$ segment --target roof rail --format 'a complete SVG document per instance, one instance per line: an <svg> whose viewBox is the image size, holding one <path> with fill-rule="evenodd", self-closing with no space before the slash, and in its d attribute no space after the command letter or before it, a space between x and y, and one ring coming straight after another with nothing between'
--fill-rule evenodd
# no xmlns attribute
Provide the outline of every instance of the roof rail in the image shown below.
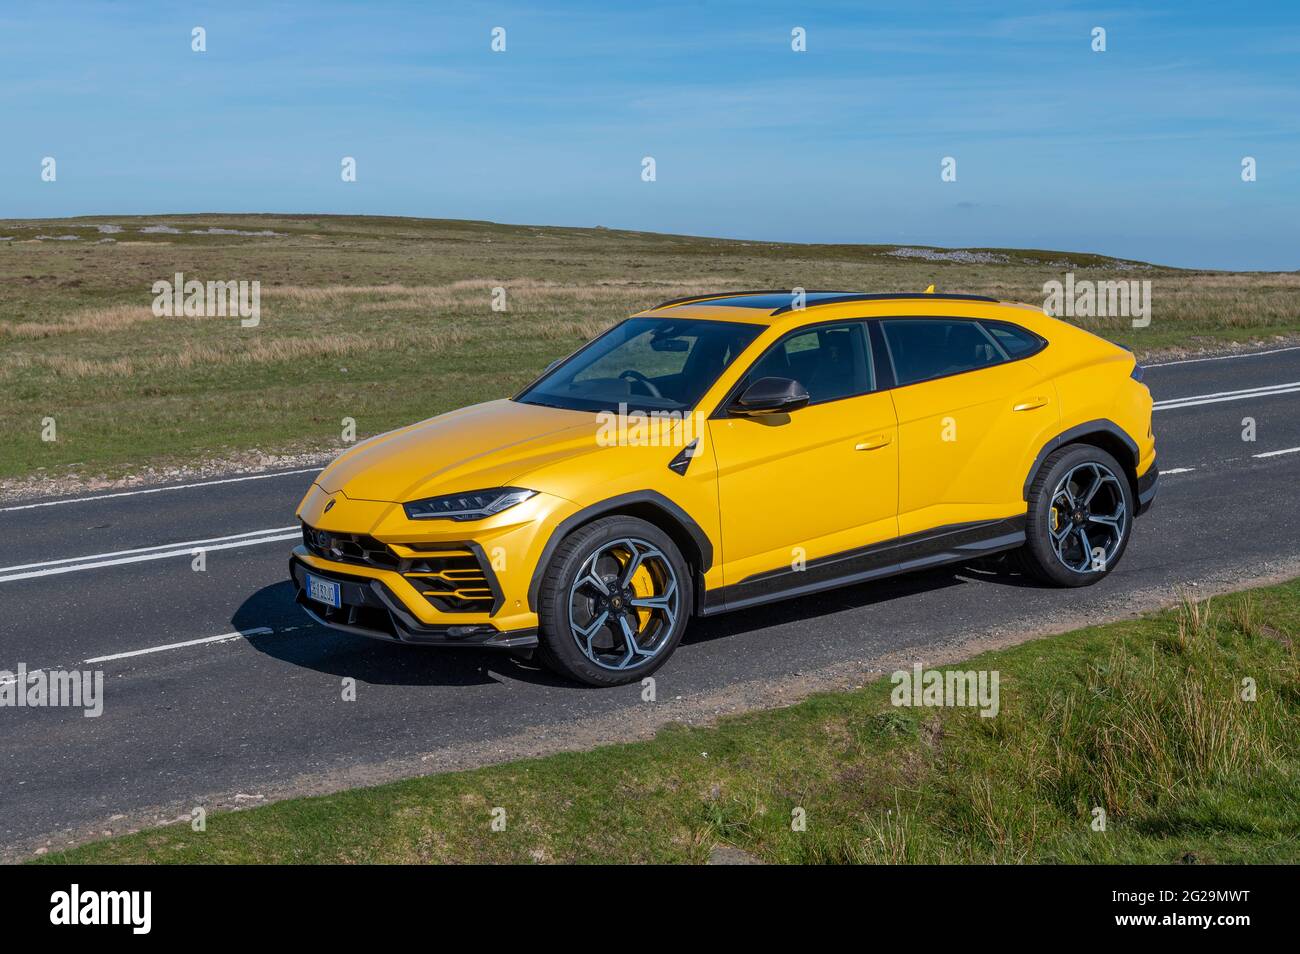
<svg viewBox="0 0 1300 954"><path fill-rule="evenodd" d="M663 302L649 310L655 310L691 302L704 301L712 299L771 294L792 294L791 289L764 289L760 290L727 291L688 296Z"/></svg>
<svg viewBox="0 0 1300 954"><path fill-rule="evenodd" d="M984 296L953 293L914 292L910 293L890 293L848 294L838 297L820 300L808 307L839 304L860 301L895 300L906 299L978 301L980 302L997 303L1000 299ZM773 316L794 310L793 303L771 312Z"/></svg>
<svg viewBox="0 0 1300 954"><path fill-rule="evenodd" d="M996 303L999 299L983 296L952 293L916 292L898 293L856 293L831 290L807 289L806 294L834 295L835 297L822 299L805 307L810 307L864 301L900 299L962 300ZM735 297L766 295L794 295L790 289L765 289L760 290L730 291L688 296L663 302L648 310L656 310L683 304ZM790 304L772 311L773 316L794 310L793 300Z"/></svg>

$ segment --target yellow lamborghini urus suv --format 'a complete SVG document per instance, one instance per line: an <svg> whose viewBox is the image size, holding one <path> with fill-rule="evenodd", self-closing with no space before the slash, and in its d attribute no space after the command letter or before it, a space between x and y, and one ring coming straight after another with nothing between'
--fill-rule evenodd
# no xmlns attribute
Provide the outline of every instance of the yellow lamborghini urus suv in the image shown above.
<svg viewBox="0 0 1300 954"><path fill-rule="evenodd" d="M455 411L368 440L345 452L319 475L298 509L304 537L290 559L300 605L324 626L401 643L534 650L553 670L604 687L638 680L664 663L694 615L708 615L1010 550L1021 570L1051 585L1082 586L1101 580L1122 558L1136 517L1152 504L1157 480L1150 394L1132 353L1028 306L965 295L810 292L726 292L667 302L623 321L547 371L518 395Z"/></svg>

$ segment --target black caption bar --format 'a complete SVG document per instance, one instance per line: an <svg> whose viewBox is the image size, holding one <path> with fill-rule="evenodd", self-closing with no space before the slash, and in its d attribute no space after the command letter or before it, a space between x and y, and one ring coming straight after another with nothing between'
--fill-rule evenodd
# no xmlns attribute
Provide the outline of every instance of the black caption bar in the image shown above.
<svg viewBox="0 0 1300 954"><path fill-rule="evenodd" d="M513 929L540 941L547 918L537 918L538 910L570 911L576 925L598 915L603 902L619 910L641 898L637 930L666 929L693 909L712 929L740 933L785 919L796 930L819 931L832 926L890 926L920 939L939 925L950 943L952 930L976 928L1006 934L1047 925L1069 939L1106 934L1231 937L1260 928L1276 930L1290 921L1281 906L1290 904L1292 869L1174 865L1162 867L934 867L714 870L642 866L600 871L584 868L310 867L284 868L138 868L27 866L0 871L0 907L7 938L74 936L79 943L143 943L155 938L209 942L258 940L341 943L351 937L373 941L377 929L437 932L484 930L494 941ZM745 891L745 904L731 904L737 890Z"/></svg>

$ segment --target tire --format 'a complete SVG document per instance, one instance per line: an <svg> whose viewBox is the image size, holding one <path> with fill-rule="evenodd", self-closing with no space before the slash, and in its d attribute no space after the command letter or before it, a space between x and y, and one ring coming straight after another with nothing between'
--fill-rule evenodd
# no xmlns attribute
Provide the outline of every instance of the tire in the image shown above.
<svg viewBox="0 0 1300 954"><path fill-rule="evenodd" d="M545 570L539 593L539 658L554 672L593 686L614 686L636 681L657 670L674 651L684 632L693 609L690 569L671 537L652 524L629 515L600 518L577 529L562 541ZM630 649L627 633L632 632Z"/></svg>
<svg viewBox="0 0 1300 954"><path fill-rule="evenodd" d="M1066 587L1080 587L1097 583L1111 572L1123 556L1131 536L1135 506L1132 487L1124 470L1111 454L1090 444L1070 444L1048 455L1029 486L1025 545L1018 553L1023 571L1043 582ZM1090 546L1085 557L1084 540Z"/></svg>

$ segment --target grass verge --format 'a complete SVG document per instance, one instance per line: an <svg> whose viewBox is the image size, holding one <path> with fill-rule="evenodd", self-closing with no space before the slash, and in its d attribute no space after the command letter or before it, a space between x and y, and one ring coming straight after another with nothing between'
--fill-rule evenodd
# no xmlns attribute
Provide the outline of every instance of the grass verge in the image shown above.
<svg viewBox="0 0 1300 954"><path fill-rule="evenodd" d="M769 862L1023 862L1027 863L1300 862L1300 680L1295 638L1300 631L1300 580L1029 642L944 669L1000 673L1000 711L990 719L971 708L892 707L888 678L855 691L820 694L792 707L731 717L709 728L668 727L649 741L422 778L210 816L202 834L183 824L95 843L41 859L48 863L661 862L703 862L715 846L733 846ZM505 830L492 831L493 809L504 809ZM807 830L791 830L795 809L803 809ZM1243 700L1243 680L1254 681L1254 701ZM1106 830L1093 830L1098 808L1106 812Z"/></svg>

